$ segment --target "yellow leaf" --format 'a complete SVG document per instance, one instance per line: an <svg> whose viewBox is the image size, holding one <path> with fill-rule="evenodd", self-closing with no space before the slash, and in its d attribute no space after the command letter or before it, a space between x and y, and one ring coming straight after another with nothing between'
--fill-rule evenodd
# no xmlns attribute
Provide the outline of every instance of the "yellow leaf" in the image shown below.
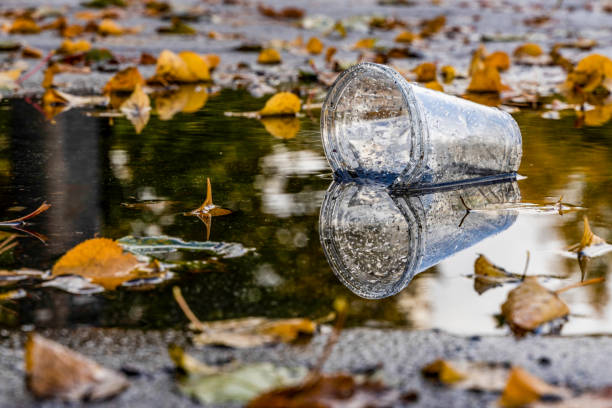
<svg viewBox="0 0 612 408"><path fill-rule="evenodd" d="M374 47L377 40L376 38L364 38L359 40L354 44L353 49L371 49Z"/></svg>
<svg viewBox="0 0 612 408"><path fill-rule="evenodd" d="M43 106L48 106L67 105L69 101L61 95L60 95L58 91L54 89L47 89L43 96L42 100Z"/></svg>
<svg viewBox="0 0 612 408"><path fill-rule="evenodd" d="M446 23L446 18L443 14L430 20L424 20L421 24L423 28L420 34L421 37L426 38L431 36L437 33L443 28Z"/></svg>
<svg viewBox="0 0 612 408"><path fill-rule="evenodd" d="M277 64L281 63L281 57L278 51L274 49L268 48L270 49L265 49L261 51L258 57L257 62L260 64Z"/></svg>
<svg viewBox="0 0 612 408"><path fill-rule="evenodd" d="M411 43L414 39L414 34L409 31L401 31L395 38L395 42L404 43Z"/></svg>
<svg viewBox="0 0 612 408"><path fill-rule="evenodd" d="M140 73L136 67L129 67L116 73L108 82L103 89L103 93L106 94L113 92L131 92L135 89L137 85L144 85L145 82Z"/></svg>
<svg viewBox="0 0 612 408"><path fill-rule="evenodd" d="M125 30L112 19L107 18L102 20L98 26L98 33L105 36L110 35L116 36L124 34Z"/></svg>
<svg viewBox="0 0 612 408"><path fill-rule="evenodd" d="M316 324L311 320L303 318L295 318L291 319L284 319L270 322L266 324L263 324L259 331L262 334L272 336L284 342L290 342L295 340L301 334L307 334L312 335L316 329Z"/></svg>
<svg viewBox="0 0 612 408"><path fill-rule="evenodd" d="M296 136L300 129L300 122L298 118L294 117L289 117L264 117L260 119L261 122L266 130L273 136L280 139L290 139Z"/></svg>
<svg viewBox="0 0 612 408"><path fill-rule="evenodd" d="M295 94L288 92L280 92L271 97L266 103L263 109L258 112L262 116L271 116L294 115L300 111L301 103L300 99Z"/></svg>
<svg viewBox="0 0 612 408"><path fill-rule="evenodd" d="M69 38L73 38L80 35L84 32L85 28L79 25L71 25L64 27L61 31L61 33L62 37Z"/></svg>
<svg viewBox="0 0 612 408"><path fill-rule="evenodd" d="M486 66L482 69L476 71L472 75L471 81L467 89L468 92L500 92L504 89L501 83L500 75L497 69L491 66Z"/></svg>
<svg viewBox="0 0 612 408"><path fill-rule="evenodd" d="M73 351L53 341L47 339L35 333L31 333L25 345L25 351L24 355L27 387L37 398L55 398L73 402L87 401L97 401L109 398L121 392L130 385L124 375L106 368L80 354Z"/></svg>
<svg viewBox="0 0 612 408"><path fill-rule="evenodd" d="M585 214L584 219L584 230L583 234L578 251L579 252L585 248L592 245L597 245L606 243L606 241L592 232L587 216Z"/></svg>
<svg viewBox="0 0 612 408"><path fill-rule="evenodd" d="M192 113L201 109L206 103L208 96L206 88L195 84L188 84L186 85L180 85L177 90L167 91L155 96L155 102L156 112L161 120L170 120L176 113L181 112Z"/></svg>
<svg viewBox="0 0 612 408"><path fill-rule="evenodd" d="M582 59L576 66L573 71L569 73L565 85L569 89L575 88L586 93L592 92L600 86L604 86L610 90L609 80L612 78L612 60L603 55L597 54L592 54Z"/></svg>
<svg viewBox="0 0 612 408"><path fill-rule="evenodd" d="M74 14L74 18L87 21L93 20L99 17L97 13L90 11L79 11Z"/></svg>
<svg viewBox="0 0 612 408"><path fill-rule="evenodd" d="M428 82L436 80L436 65L430 62L426 62L419 65L412 70L417 76L417 82Z"/></svg>
<svg viewBox="0 0 612 408"><path fill-rule="evenodd" d="M207 54L203 55L204 60L206 61L208 65L210 70L212 70L218 66L220 62L220 58L218 55L214 54Z"/></svg>
<svg viewBox="0 0 612 408"><path fill-rule="evenodd" d="M144 266L132 253L124 253L122 247L113 240L104 238L95 238L83 242L71 249L56 262L51 271L52 276L69 275L79 275L89 280L93 283L98 284L109 290L113 290L119 285L140 275L138 268Z"/></svg>
<svg viewBox="0 0 612 408"><path fill-rule="evenodd" d="M9 34L35 34L40 33L41 29L33 19L29 17L17 17L13 22L9 30Z"/></svg>
<svg viewBox="0 0 612 408"><path fill-rule="evenodd" d="M13 69L15 70L0 71L0 78L1 76L0 82L10 81L14 81L18 79L19 78L21 74L21 70L19 69Z"/></svg>
<svg viewBox="0 0 612 408"><path fill-rule="evenodd" d="M423 85L427 88L430 89L437 91L444 92L444 88L443 87L438 81L434 80L433 81L427 82Z"/></svg>
<svg viewBox="0 0 612 408"><path fill-rule="evenodd" d="M540 46L536 44L532 43L526 43L514 49L513 55L516 57L525 57L523 56L537 57L543 54L543 52Z"/></svg>
<svg viewBox="0 0 612 408"><path fill-rule="evenodd" d="M307 51L311 54L316 55L320 54L323 50L324 46L322 42L316 37L311 37L307 43L306 47Z"/></svg>
<svg viewBox="0 0 612 408"><path fill-rule="evenodd" d="M180 77L176 79L180 82L201 82L210 81L210 77L209 66L206 60L200 55L190 51L183 51L178 54L180 58L184 61L190 74L190 75L182 81Z"/></svg>
<svg viewBox="0 0 612 408"><path fill-rule="evenodd" d="M445 83L449 83L452 82L456 75L456 72L453 66L448 65L441 67L441 74Z"/></svg>
<svg viewBox="0 0 612 408"><path fill-rule="evenodd" d="M427 377L432 377L436 379L445 385L449 385L460 381L466 378L466 374L459 371L449 362L441 359L435 361L422 368L422 373Z"/></svg>
<svg viewBox="0 0 612 408"><path fill-rule="evenodd" d="M181 51L178 55L168 50L164 50L160 54L157 61L156 69L156 73L149 81L153 82L170 83L191 83L209 81L210 77L209 66L205 59L200 55L190 51Z"/></svg>
<svg viewBox="0 0 612 408"><path fill-rule="evenodd" d="M505 388L499 402L502 407L512 408L513 407L522 407L539 400L544 395L553 395L559 390L519 367L513 367L511 371Z"/></svg>
<svg viewBox="0 0 612 408"><path fill-rule="evenodd" d="M612 118L612 103L607 105L599 106L595 106L595 108L584 112L584 124L588 126L601 126L609 122Z"/></svg>
<svg viewBox="0 0 612 408"><path fill-rule="evenodd" d="M74 41L67 39L62 42L60 47L58 48L57 53L62 54L69 54L67 55L73 54L90 51L91 45L89 41L85 40Z"/></svg>
<svg viewBox="0 0 612 408"><path fill-rule="evenodd" d="M133 125L137 135L141 132L149 121L151 107L150 104L150 100L147 94L142 89L142 85L137 83L133 92L127 100L122 103L119 109L123 112Z"/></svg>
<svg viewBox="0 0 612 408"><path fill-rule="evenodd" d="M510 66L510 59L508 55L504 52L500 51L496 51L489 55L484 59L484 64L488 66L494 67L500 71L506 71Z"/></svg>
<svg viewBox="0 0 612 408"><path fill-rule="evenodd" d="M484 58L486 53L486 49L482 44L473 52L472 57L468 71L468 75L472 76L475 72L484 69L485 65L484 64Z"/></svg>

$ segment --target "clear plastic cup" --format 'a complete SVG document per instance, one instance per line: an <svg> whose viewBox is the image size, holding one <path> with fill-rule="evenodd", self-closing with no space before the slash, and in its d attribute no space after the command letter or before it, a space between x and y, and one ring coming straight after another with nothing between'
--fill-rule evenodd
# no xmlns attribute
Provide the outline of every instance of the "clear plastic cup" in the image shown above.
<svg viewBox="0 0 612 408"><path fill-rule="evenodd" d="M341 178L363 178L401 186L442 186L470 180L490 180L516 177L522 154L521 134L517 124L509 114L496 108L488 107L410 83L392 68L374 63L361 63L341 73L329 92L321 111L321 134L326 157L337 176Z"/></svg>
<svg viewBox="0 0 612 408"><path fill-rule="evenodd" d="M387 297L398 293L410 283L414 276L450 256L510 227L514 223L517 216L516 204L521 201L517 181L467 186L460 189L434 189L424 193L420 192L391 194L385 186L352 182L333 182L327 191L321 208L319 226L320 240L327 259L334 273L351 291L364 298L375 299ZM510 203L509 209L499 209ZM470 208L477 211L466 211L466 205Z"/></svg>

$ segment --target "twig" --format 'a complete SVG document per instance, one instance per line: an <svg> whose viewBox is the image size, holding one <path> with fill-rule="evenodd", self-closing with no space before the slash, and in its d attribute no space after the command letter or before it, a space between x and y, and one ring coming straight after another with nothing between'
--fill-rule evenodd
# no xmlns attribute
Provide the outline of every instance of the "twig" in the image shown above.
<svg viewBox="0 0 612 408"><path fill-rule="evenodd" d="M16 84L20 84L29 78L35 73L39 71L51 58L55 53L55 50L52 50L41 61L31 70L16 80Z"/></svg>
<svg viewBox="0 0 612 408"><path fill-rule="evenodd" d="M315 381L319 378L323 366L328 359L334 347L338 340L346 319L348 307L346 304L342 308L338 308L337 314L337 319L332 332L329 337L322 353L313 369L309 373L303 384L309 384Z"/></svg>
<svg viewBox="0 0 612 408"><path fill-rule="evenodd" d="M49 209L51 205L45 202L40 205L37 209L30 213L24 216L14 219L0 222L0 226L11 226L22 225L25 221L38 215L44 212Z"/></svg>
<svg viewBox="0 0 612 408"><path fill-rule="evenodd" d="M520 279L524 280L526 276L527 271L529 266L530 260L530 252L528 249L527 252L526 260L522 276L522 278Z"/></svg>
<svg viewBox="0 0 612 408"><path fill-rule="evenodd" d="M556 295L566 291L571 289L585 286L602 282L606 279L602 277L599 278L595 278L584 281L578 282L567 286L563 288L559 289L555 291Z"/></svg>
<svg viewBox="0 0 612 408"><path fill-rule="evenodd" d="M173 286L173 294L176 301L183 312L188 319L195 328L199 331L205 332L205 328L204 324L200 321L190 308L182 295L180 288L177 286Z"/></svg>

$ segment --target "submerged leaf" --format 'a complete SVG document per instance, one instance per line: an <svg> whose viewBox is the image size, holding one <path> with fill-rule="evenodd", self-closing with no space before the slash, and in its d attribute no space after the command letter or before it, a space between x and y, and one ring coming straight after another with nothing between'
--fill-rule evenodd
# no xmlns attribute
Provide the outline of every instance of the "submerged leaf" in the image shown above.
<svg viewBox="0 0 612 408"><path fill-rule="evenodd" d="M58 398L63 400L75 402L85 400L93 401L106 399L119 393L129 386L127 379L120 373L110 370L83 356L55 342L34 333L29 335L25 348L25 359L26 381L29 389L37 398Z"/></svg>
<svg viewBox="0 0 612 408"><path fill-rule="evenodd" d="M501 308L503 317L512 330L517 334L522 334L526 332L533 331L548 322L569 316L569 307L560 299L556 293L549 290L538 283L537 277L531 276L527 276L519 286L509 292L507 299Z"/></svg>
<svg viewBox="0 0 612 408"><path fill-rule="evenodd" d="M294 94L290 92L281 92L272 96L266 103L263 109L258 112L262 116L272 116L295 115L300 111L301 103L300 99Z"/></svg>

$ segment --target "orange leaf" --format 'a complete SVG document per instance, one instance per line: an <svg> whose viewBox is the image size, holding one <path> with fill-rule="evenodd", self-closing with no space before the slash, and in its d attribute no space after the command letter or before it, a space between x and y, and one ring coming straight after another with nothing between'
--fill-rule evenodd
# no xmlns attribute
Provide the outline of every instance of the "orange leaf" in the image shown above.
<svg viewBox="0 0 612 408"><path fill-rule="evenodd" d="M288 92L280 92L271 97L266 103L263 109L258 112L262 116L273 116L294 115L300 111L301 105L301 101L295 94Z"/></svg>
<svg viewBox="0 0 612 408"><path fill-rule="evenodd" d="M516 57L525 57L523 56L537 57L543 54L541 47L537 44L533 43L526 43L514 49L513 55Z"/></svg>
<svg viewBox="0 0 612 408"><path fill-rule="evenodd" d="M38 25L32 18L28 17L19 17L14 20L9 30L9 34L35 34L40 33L41 29Z"/></svg>
<svg viewBox="0 0 612 408"><path fill-rule="evenodd" d="M476 70L472 75L471 81L467 89L468 92L493 92L497 93L501 92L504 88L501 82L500 74L497 69L491 66L486 66L482 69Z"/></svg>
<svg viewBox="0 0 612 408"><path fill-rule="evenodd" d="M544 395L553 395L559 390L519 367L513 367L511 371L505 388L499 402L502 407L522 407L539 400Z"/></svg>
<svg viewBox="0 0 612 408"><path fill-rule="evenodd" d="M265 49L261 51L258 57L257 62L260 64L278 64L282 62L281 57L278 51L270 48L271 49Z"/></svg>
<svg viewBox="0 0 612 408"><path fill-rule="evenodd" d="M436 77L436 65L430 62L426 62L419 65L411 71L416 73L418 82L426 82L435 81Z"/></svg>
<svg viewBox="0 0 612 408"><path fill-rule="evenodd" d="M484 64L488 66L494 67L500 71L506 71L510 66L510 59L508 55L504 52L500 51L496 51L489 55L484 59Z"/></svg>
<svg viewBox="0 0 612 408"><path fill-rule="evenodd" d="M404 43L411 43L414 39L414 34L409 31L401 31L395 38L395 42Z"/></svg>
<svg viewBox="0 0 612 408"><path fill-rule="evenodd" d="M311 54L316 55L320 54L323 50L324 46L322 42L316 37L311 37L307 43L306 47L307 51Z"/></svg>
<svg viewBox="0 0 612 408"><path fill-rule="evenodd" d="M144 85L145 82L140 73L136 67L129 67L116 73L108 82L103 89L103 93L106 94L113 92L131 92L135 89L137 85Z"/></svg>

